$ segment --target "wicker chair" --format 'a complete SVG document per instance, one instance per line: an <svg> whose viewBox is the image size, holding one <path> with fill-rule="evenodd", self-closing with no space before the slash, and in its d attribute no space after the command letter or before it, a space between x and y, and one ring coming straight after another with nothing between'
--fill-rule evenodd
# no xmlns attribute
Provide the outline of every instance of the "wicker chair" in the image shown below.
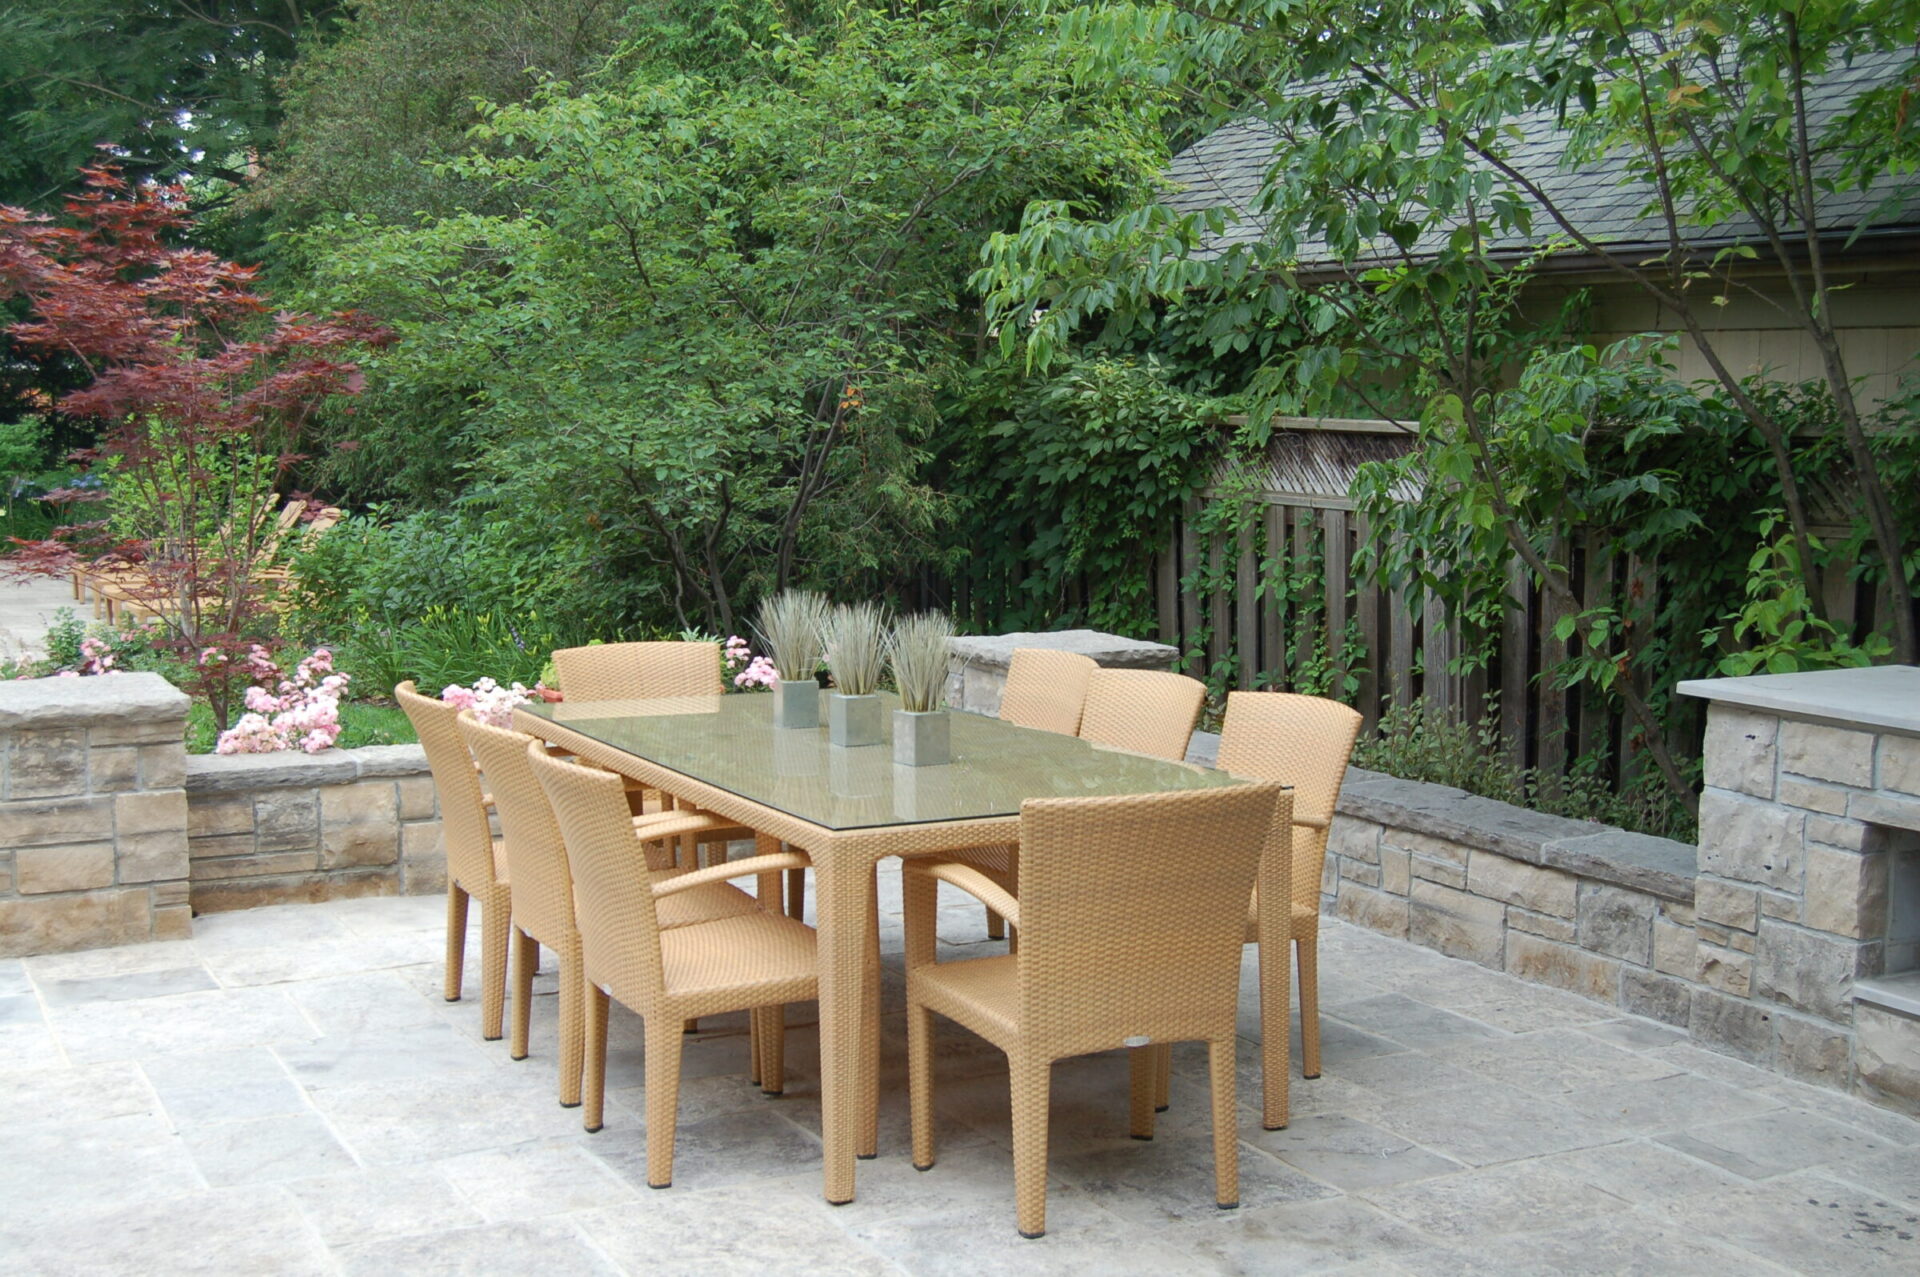
<svg viewBox="0 0 1920 1277"><path fill-rule="evenodd" d="M511 887L513 1015L511 1025L511 1058L528 1058L532 981L542 943L555 952L559 969L559 1098L563 1107L579 1106L584 1045L584 984L572 878L554 814L527 760L534 737L481 723L465 710L456 719L461 737L486 776L499 816ZM674 873L671 840L684 833L734 832L720 816L690 811L645 815L632 819L635 832L646 841L648 868L657 881ZM669 927L731 916L758 908L751 898L729 884L715 883L670 897L660 905L660 924Z"/></svg>
<svg viewBox="0 0 1920 1277"><path fill-rule="evenodd" d="M1013 651L998 717L1021 726L1072 736L1078 734L1088 677L1098 664L1085 655L1053 649L1023 648ZM960 858L983 871L1010 892L1017 895L1017 848L1010 845L977 849ZM1004 921L990 909L986 910L988 937L998 939L1004 937Z"/></svg>
<svg viewBox="0 0 1920 1277"><path fill-rule="evenodd" d="M1352 708L1324 698L1285 693L1230 692L1221 734L1218 767L1240 777L1282 781L1294 788L1290 841L1292 894L1289 937L1295 946L1301 1006L1303 1076L1317 1079L1321 1070L1317 983L1317 942L1322 877L1331 820L1363 717ZM1279 1023L1265 1022L1266 995L1263 988L1263 1039L1288 1033L1283 987L1278 993ZM1257 897L1247 915L1247 940L1260 942ZM1265 1124L1272 1130L1285 1124L1284 1109L1274 1112L1270 1084Z"/></svg>
<svg viewBox="0 0 1920 1277"><path fill-rule="evenodd" d="M648 1184L659 1189L671 1185L684 1020L746 1009L759 1021L762 1081L778 1090L783 1066L784 1004L817 997L817 961L814 929L779 913L757 909L668 929L661 926L661 907L671 897L742 876L808 867L807 857L791 852L758 856L658 880L644 871L644 848L633 827L619 776L553 758L536 742L526 755L557 817L574 883L585 980L585 1032L584 1127L592 1133L603 1125L609 994L644 1017Z"/></svg>
<svg viewBox="0 0 1920 1277"><path fill-rule="evenodd" d="M931 1013L937 1011L1005 1050L1009 1060L1018 1227L1024 1237L1044 1234L1050 1067L1058 1059L1123 1047L1133 1048L1137 1077L1149 1043L1197 1040L1210 1044L1217 1204L1228 1210L1238 1204L1235 1036L1243 910L1263 854L1284 824L1288 799L1281 785L1259 784L1126 797L1029 800L1021 814L1022 882L1018 901L966 864L905 862L908 1065L914 1165L924 1171L933 1165ZM1002 914L1020 930L1017 954L936 963L937 883L949 882ZM1195 849L1187 857L1168 857L1163 849L1175 843ZM1134 1113L1135 1132L1151 1131L1151 1114Z"/></svg>
<svg viewBox="0 0 1920 1277"><path fill-rule="evenodd" d="M469 901L477 897L481 905L482 973L482 1027L485 1040L498 1040L502 1035L509 925L511 909L508 867L501 842L493 837L477 770L456 726L457 708L419 693L411 680L396 686L394 694L413 725L426 755L438 796L447 866L448 907L444 995L449 1002L461 997Z"/></svg>
<svg viewBox="0 0 1920 1277"><path fill-rule="evenodd" d="M1167 672L1100 668L1090 672L1078 735L1097 744L1175 761L1183 761L1205 702L1205 685L1191 677Z"/></svg>
<svg viewBox="0 0 1920 1277"><path fill-rule="evenodd" d="M556 677L569 702L600 700L716 695L724 692L719 644L703 642L653 641L594 645L554 650L553 657Z"/></svg>

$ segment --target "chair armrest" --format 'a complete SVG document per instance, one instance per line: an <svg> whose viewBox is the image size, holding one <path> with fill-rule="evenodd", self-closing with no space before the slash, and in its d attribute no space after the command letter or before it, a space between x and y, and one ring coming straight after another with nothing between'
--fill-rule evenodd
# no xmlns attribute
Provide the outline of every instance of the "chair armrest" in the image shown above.
<svg viewBox="0 0 1920 1277"><path fill-rule="evenodd" d="M811 867L811 860L801 853L785 852L751 857L681 874L653 884L651 888L656 899L696 887L786 869L803 869Z"/></svg>
<svg viewBox="0 0 1920 1277"><path fill-rule="evenodd" d="M643 814L632 818L634 832L644 841L650 842L688 834L698 834L742 828L739 823L713 813L683 809L674 811Z"/></svg>
<svg viewBox="0 0 1920 1277"><path fill-rule="evenodd" d="M1303 826L1316 829L1325 829L1330 827L1330 820L1307 817L1295 817L1291 822L1297 826Z"/></svg>
<svg viewBox="0 0 1920 1277"><path fill-rule="evenodd" d="M974 897L1016 928L1020 926L1020 912L1018 900L979 870L967 865L949 862L927 863L909 860L903 863L903 871L926 875L954 886Z"/></svg>

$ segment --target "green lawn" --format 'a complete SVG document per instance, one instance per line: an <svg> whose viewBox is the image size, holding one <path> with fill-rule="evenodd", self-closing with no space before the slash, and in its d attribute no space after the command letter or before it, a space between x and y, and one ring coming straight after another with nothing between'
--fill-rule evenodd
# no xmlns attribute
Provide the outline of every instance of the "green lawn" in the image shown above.
<svg viewBox="0 0 1920 1277"><path fill-rule="evenodd" d="M361 746L414 743L417 737L403 710L396 706L348 702L340 706L342 732L337 743L338 748L352 748ZM195 702L189 713L185 743L190 754L213 753L216 736L211 712L205 704Z"/></svg>

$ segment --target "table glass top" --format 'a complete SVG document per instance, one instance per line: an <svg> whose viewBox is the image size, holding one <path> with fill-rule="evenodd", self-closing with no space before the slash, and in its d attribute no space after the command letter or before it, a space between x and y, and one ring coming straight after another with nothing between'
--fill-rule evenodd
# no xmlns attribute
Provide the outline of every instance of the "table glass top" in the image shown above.
<svg viewBox="0 0 1920 1277"><path fill-rule="evenodd" d="M756 694L524 705L519 712L552 721L586 737L814 824L835 830L1015 815L1026 798L1111 796L1214 787L1240 783L1225 772L1099 747L1080 739L1022 727L972 713L951 712L952 763L943 766L911 767L892 762L892 712L898 700L883 694L883 740L876 746L845 748L830 745L825 724L829 695L822 693L819 729L781 729L772 725L773 696Z"/></svg>

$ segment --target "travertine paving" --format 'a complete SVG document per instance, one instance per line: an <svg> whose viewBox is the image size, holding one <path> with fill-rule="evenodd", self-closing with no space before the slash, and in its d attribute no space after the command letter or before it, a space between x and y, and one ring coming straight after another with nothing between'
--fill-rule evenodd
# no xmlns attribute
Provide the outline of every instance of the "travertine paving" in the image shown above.
<svg viewBox="0 0 1920 1277"><path fill-rule="evenodd" d="M553 978L540 978L532 1059L511 1063L504 1043L479 1040L475 951L466 1002L439 997L440 898L386 898L203 916L192 940L0 963L0 1269L10 1273L857 1272L1166 1272L1920 1272L1920 1123L1693 1048L1659 1025L1329 921L1323 936L1324 1077L1294 1082L1294 1124L1282 1133L1259 1129L1249 950L1241 1085L1242 1209L1213 1208L1203 1055L1183 1050L1157 1140L1127 1139L1124 1060L1097 1056L1056 1070L1049 1236L1027 1243L1015 1233L1003 1060L951 1026L939 1061L940 1163L922 1175L907 1160L896 874L883 874L883 945L890 953L881 1157L860 1164L858 1201L830 1208L818 1196L817 1044L810 1026L791 1034L789 1094L770 1101L745 1082L743 1028L714 1021L688 1042L675 1186L646 1189L639 1024L616 1008L607 1129L591 1137L553 1099ZM955 956L988 950L978 909L954 906L941 914Z"/></svg>

